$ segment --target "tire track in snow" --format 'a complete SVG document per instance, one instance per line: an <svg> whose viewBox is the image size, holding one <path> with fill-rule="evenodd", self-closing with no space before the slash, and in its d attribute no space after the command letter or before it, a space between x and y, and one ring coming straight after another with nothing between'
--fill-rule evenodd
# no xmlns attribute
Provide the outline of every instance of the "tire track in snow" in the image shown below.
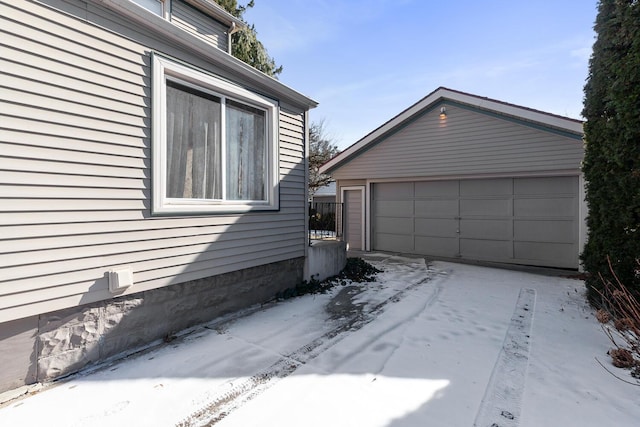
<svg viewBox="0 0 640 427"><path fill-rule="evenodd" d="M392 352L387 356L382 366L376 374L378 374L384 371L390 361L406 340L406 331L409 326L409 323L415 323L416 319L420 316L437 301L443 289L443 284L440 282L436 283L434 291L432 292L419 309L407 316L400 322L384 331L377 339L385 335L402 326L404 327L400 342L394 345Z"/></svg>
<svg viewBox="0 0 640 427"><path fill-rule="evenodd" d="M375 319L388 303L400 301L410 291L431 280L438 272L429 269L423 264L425 271L414 276L414 282L385 300L375 305L366 312L362 312L344 320L335 328L289 354L284 355L269 367L238 383L234 381L235 386L229 382L230 388L226 391L208 399L209 403L205 404L201 409L191 414L176 425L180 427L203 426L213 426L232 412L256 397L274 385L280 380L289 376L299 368L315 358L347 337L349 332L357 331ZM427 300L426 306L433 304L440 292L441 286L437 286Z"/></svg>
<svg viewBox="0 0 640 427"><path fill-rule="evenodd" d="M535 290L522 288L520 292L514 313L507 331L503 345L494 368L474 423L474 427L515 427L519 425L522 400L525 384L531 340L530 335L533 319L536 296Z"/></svg>
<svg viewBox="0 0 640 427"><path fill-rule="evenodd" d="M416 309L406 313L398 320L375 336L356 347L351 353L344 357L339 362L334 365L336 369L341 367L355 356L360 354L381 338L402 327L407 328L409 324L415 322L415 319L435 303L443 290L443 286L442 282L437 282L429 295L420 306ZM387 364L401 345L405 338L403 331L400 343L393 344L393 350L387 357L378 372L374 373L378 374L384 370ZM384 302L385 306L387 302L397 302L399 299L395 295ZM402 291L403 294L410 290L414 289L418 286L411 286ZM423 283L419 281L416 285ZM432 275L428 280L434 277Z"/></svg>

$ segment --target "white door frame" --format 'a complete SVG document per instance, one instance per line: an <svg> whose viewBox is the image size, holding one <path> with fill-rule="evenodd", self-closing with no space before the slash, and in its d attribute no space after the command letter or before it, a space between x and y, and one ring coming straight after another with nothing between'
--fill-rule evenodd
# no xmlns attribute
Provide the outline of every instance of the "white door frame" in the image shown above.
<svg viewBox="0 0 640 427"><path fill-rule="evenodd" d="M344 206L344 211L343 226L346 232L346 217L348 216L346 203L345 200L345 191L360 191L361 195L361 244L360 246L362 251L366 250L365 243L365 210L366 212L365 203L365 185L359 185L357 186L348 186L340 188L341 193L341 200Z"/></svg>

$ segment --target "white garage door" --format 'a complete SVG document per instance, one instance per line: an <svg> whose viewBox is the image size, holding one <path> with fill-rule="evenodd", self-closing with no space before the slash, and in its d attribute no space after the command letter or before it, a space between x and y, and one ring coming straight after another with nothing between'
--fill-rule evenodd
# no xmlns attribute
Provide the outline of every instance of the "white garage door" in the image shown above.
<svg viewBox="0 0 640 427"><path fill-rule="evenodd" d="M372 194L372 249L379 250L486 261L568 268L578 268L578 177L546 177L542 178L512 178L391 183L374 183Z"/></svg>

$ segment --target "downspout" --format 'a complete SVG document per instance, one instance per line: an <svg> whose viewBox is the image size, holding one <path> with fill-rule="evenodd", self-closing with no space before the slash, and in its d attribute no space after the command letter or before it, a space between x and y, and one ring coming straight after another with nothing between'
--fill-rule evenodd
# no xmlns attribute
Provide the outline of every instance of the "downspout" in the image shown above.
<svg viewBox="0 0 640 427"><path fill-rule="evenodd" d="M305 237L307 241L307 246L311 246L311 238L309 226L309 210L310 206L309 185L310 176L309 171L309 155L310 151L309 128L309 111L307 110L304 114L304 145L303 143L304 170L305 178L304 176L305 196L304 200L305 208ZM308 257L308 247L305 251L305 257Z"/></svg>
<svg viewBox="0 0 640 427"><path fill-rule="evenodd" d="M305 232L304 239L305 242L304 247L304 255L303 278L305 280L311 280L312 278L310 266L310 248L311 244L309 224L309 197L308 193L309 183L309 169L308 165L309 159L309 110L304 111L304 131L303 135L304 141L303 147L304 179L305 193L304 202L304 220L305 224L304 228Z"/></svg>
<svg viewBox="0 0 640 427"><path fill-rule="evenodd" d="M233 34L241 29L241 27L235 24L237 23L233 22L232 22L227 32L228 36L228 53L231 54L232 52L232 37L231 39L232 34Z"/></svg>

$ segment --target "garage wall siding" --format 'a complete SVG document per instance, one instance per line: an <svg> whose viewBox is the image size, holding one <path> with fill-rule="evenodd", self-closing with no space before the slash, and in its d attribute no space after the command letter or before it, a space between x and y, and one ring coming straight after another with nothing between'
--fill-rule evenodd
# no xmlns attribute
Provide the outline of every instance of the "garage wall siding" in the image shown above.
<svg viewBox="0 0 640 427"><path fill-rule="evenodd" d="M582 160L583 150L581 138L566 136L471 109L449 104L440 104L436 108L414 120L341 167L331 173L336 180L365 178L372 179L429 177L461 175L502 174L547 171L575 171ZM446 105L447 118L441 121L438 116L440 105Z"/></svg>
<svg viewBox="0 0 640 427"><path fill-rule="evenodd" d="M280 113L280 211L249 214L159 218L150 216L150 51L155 50L226 76L229 71L215 69L206 59L185 50L133 25L110 11L79 0L53 0L44 2L64 9L69 15L39 2L27 0L0 2L0 206L0 322L114 297L108 290L107 271L118 266L132 266L135 284L127 294L305 256L305 228L304 111L283 106Z"/></svg>

